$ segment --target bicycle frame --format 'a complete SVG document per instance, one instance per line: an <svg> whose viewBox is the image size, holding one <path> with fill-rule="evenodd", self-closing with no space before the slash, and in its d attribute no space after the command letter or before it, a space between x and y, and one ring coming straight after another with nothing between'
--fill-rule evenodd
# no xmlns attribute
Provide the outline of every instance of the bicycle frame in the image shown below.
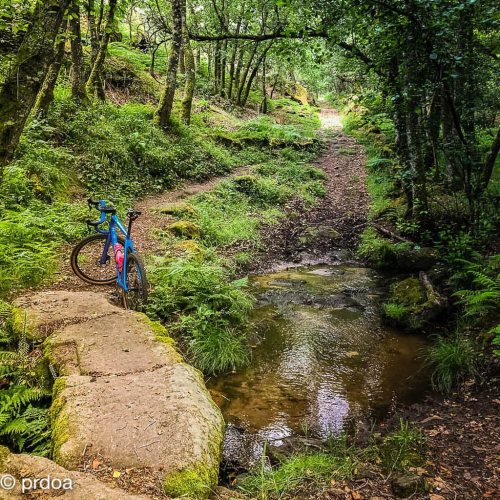
<svg viewBox="0 0 500 500"><path fill-rule="evenodd" d="M107 235L107 239L103 249L102 255L100 259L100 264L105 266L108 256L110 245L113 250L118 241L117 229L125 236L125 242L123 250L124 256L122 271L119 270L119 266L115 261L117 277L117 284L126 292L128 292L127 281L127 257L129 252L135 255L135 251L132 240L130 237L130 223L128 231L123 225L116 214L111 214L108 230L103 230L98 227L95 227L96 232ZM106 214L102 211L99 223L100 225L106 221ZM104 200L99 200L99 208L104 208L105 204Z"/></svg>

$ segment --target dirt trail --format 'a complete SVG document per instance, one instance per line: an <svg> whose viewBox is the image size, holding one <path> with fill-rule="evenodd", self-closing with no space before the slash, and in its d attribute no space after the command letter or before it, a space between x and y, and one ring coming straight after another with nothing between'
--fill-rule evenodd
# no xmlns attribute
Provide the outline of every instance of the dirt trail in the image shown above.
<svg viewBox="0 0 500 500"><path fill-rule="evenodd" d="M287 208L289 217L279 225L270 227L262 233L266 234L264 250L249 271L253 272L267 272L295 264L309 264L320 261L324 262L335 261L339 251L354 248L367 216L369 201L366 185L366 159L363 147L352 138L342 133L342 128L340 114L336 109L322 108L320 114L322 128L321 132L325 141L325 149L313 163L326 174L325 184L326 194L312 209L308 209L296 200L292 201Z"/></svg>
<svg viewBox="0 0 500 500"><path fill-rule="evenodd" d="M137 202L134 208L141 211L141 215L134 224L132 234L134 244L139 255L153 255L162 253L162 244L155 234L164 230L176 219L172 216L158 212L158 209L172 203L178 202L197 194L211 191L219 181L249 172L250 166L245 166L234 170L230 175L219 177L214 177L199 183L188 183L174 190L150 195ZM110 299L117 302L118 298L113 287L101 287L87 284L74 275L69 262L69 256L73 248L68 245L61 253L67 257L60 264L55 281L46 287L47 290L88 291L101 292L106 291Z"/></svg>

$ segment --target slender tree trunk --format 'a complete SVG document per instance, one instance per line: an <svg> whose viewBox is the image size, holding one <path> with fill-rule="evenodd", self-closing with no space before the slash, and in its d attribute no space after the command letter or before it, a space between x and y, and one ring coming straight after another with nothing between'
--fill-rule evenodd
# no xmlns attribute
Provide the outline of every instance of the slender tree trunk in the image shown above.
<svg viewBox="0 0 500 500"><path fill-rule="evenodd" d="M249 77L244 95L242 102L241 100L241 105L244 106L246 105L253 82L258 72L260 66L265 59L267 54L273 43L272 40L263 51L256 63Z"/></svg>
<svg viewBox="0 0 500 500"><path fill-rule="evenodd" d="M85 86L86 94L90 97L95 94L99 99L103 99L102 73L108 45L111 35L117 3L117 0L109 0L109 7L106 24L97 55L95 60L89 77Z"/></svg>
<svg viewBox="0 0 500 500"><path fill-rule="evenodd" d="M258 46L258 42L255 42L244 72L239 83L239 86L237 98L237 105L243 105L243 101L245 85L253 60L257 51Z"/></svg>
<svg viewBox="0 0 500 500"><path fill-rule="evenodd" d="M227 92L227 96L230 100L232 97L234 80L236 64L236 58L238 47L238 40L235 40L233 43L230 64L229 75L229 79ZM237 27L237 33L239 30L238 25Z"/></svg>
<svg viewBox="0 0 500 500"><path fill-rule="evenodd" d="M91 53L91 66L94 62L99 48L99 37L97 29L96 21L95 16L95 5L94 0L88 0L87 5L87 15L88 27L90 35Z"/></svg>
<svg viewBox="0 0 500 500"><path fill-rule="evenodd" d="M172 30L172 45L168 65L165 85L157 108L155 112L154 120L158 125L164 129L168 129L172 110L174 97L177 83L176 81L179 58L182 42L182 11L181 0L171 0L172 6L173 27Z"/></svg>
<svg viewBox="0 0 500 500"><path fill-rule="evenodd" d="M218 40L215 45L214 58L214 90L216 94L219 93L220 88L221 74L221 44Z"/></svg>
<svg viewBox="0 0 500 500"><path fill-rule="evenodd" d="M179 55L179 65L178 69L180 74L185 75L186 71L185 51L185 48L184 43L181 47L181 49Z"/></svg>
<svg viewBox="0 0 500 500"><path fill-rule="evenodd" d="M46 75L47 71L55 56L54 43L62 22L64 14L69 4L69 0L48 0L44 2L37 2L32 18L32 22L29 30L26 34L16 56L12 62L0 90L0 180L3 173L3 168L11 159L16 149L24 127Z"/></svg>
<svg viewBox="0 0 500 500"><path fill-rule="evenodd" d="M238 52L236 68L235 69L234 80L233 87L235 91L236 97L240 86L241 70L242 70L245 52L245 49L244 44L241 44Z"/></svg>
<svg viewBox="0 0 500 500"><path fill-rule="evenodd" d="M267 114L268 110L267 92L266 85L266 58L264 58L262 66L262 88L263 98L262 105L261 110L262 108L262 113Z"/></svg>
<svg viewBox="0 0 500 500"><path fill-rule="evenodd" d="M60 71L64 57L66 38L61 36L60 40L56 43L56 50L55 57L48 70L42 86L36 99L33 109L33 115L42 118L46 116L50 105L54 98L54 90Z"/></svg>
<svg viewBox="0 0 500 500"><path fill-rule="evenodd" d="M226 39L223 44L222 50L221 63L220 89L220 93L221 97L225 97L226 83L226 76L227 54L228 42Z"/></svg>
<svg viewBox="0 0 500 500"><path fill-rule="evenodd" d="M80 15L79 4L74 0L71 7L71 15L69 23L71 38L71 56L72 66L71 81L72 97L78 101L82 101L86 99L84 65L83 52L81 38Z"/></svg>
<svg viewBox="0 0 500 500"><path fill-rule="evenodd" d="M187 25L186 14L186 0L182 0L182 28L183 50L185 65L185 73L186 77L185 82L184 97L182 101L182 118L184 122L189 125L191 118L191 113L195 84L195 80L196 76L195 71L195 61L193 52L191 47Z"/></svg>

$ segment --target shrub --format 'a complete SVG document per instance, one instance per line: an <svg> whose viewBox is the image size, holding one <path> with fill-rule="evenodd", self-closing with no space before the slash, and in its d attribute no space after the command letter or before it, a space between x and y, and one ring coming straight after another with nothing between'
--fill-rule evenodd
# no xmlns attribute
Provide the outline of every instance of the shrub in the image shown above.
<svg viewBox="0 0 500 500"><path fill-rule="evenodd" d="M429 360L434 365L434 369L431 380L433 387L442 392L450 392L453 387L462 382L468 377L476 375L478 362L478 353L475 345L471 339L459 333L457 333L450 337L438 336L434 344L430 349L429 354Z"/></svg>
<svg viewBox="0 0 500 500"><path fill-rule="evenodd" d="M171 330L178 332L188 343L188 353L196 366L208 374L235 368L247 363L249 359L247 344L237 328L242 326L253 305L253 297L245 290L247 279L232 280L232 270L224 266L223 262L207 250L203 255L190 255L171 261L161 261L149 271L155 286L149 305L149 312L169 323Z"/></svg>

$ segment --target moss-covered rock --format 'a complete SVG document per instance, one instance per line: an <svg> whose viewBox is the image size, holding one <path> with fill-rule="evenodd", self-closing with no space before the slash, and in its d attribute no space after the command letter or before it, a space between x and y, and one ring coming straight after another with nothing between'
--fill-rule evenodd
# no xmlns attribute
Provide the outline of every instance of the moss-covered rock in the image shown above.
<svg viewBox="0 0 500 500"><path fill-rule="evenodd" d="M181 202L170 203L159 207L156 211L162 214L180 216L180 217L188 215L193 215L197 212L196 208L192 205L187 203Z"/></svg>
<svg viewBox="0 0 500 500"><path fill-rule="evenodd" d="M361 242L358 248L358 255L374 267L381 269L390 269L394 271L409 272L417 272L429 269L436 264L437 259L437 255L434 249L419 246L404 242L395 243L385 238L381 237L374 227L369 227L363 233Z"/></svg>
<svg viewBox="0 0 500 500"><path fill-rule="evenodd" d="M179 242L172 245L172 250L175 252L179 252L183 254L196 255L202 255L204 251L203 247L198 243L194 240L184 240Z"/></svg>
<svg viewBox="0 0 500 500"><path fill-rule="evenodd" d="M211 490L211 486L217 482L217 477L211 477L210 471L205 464L200 464L199 469L190 469L184 470L168 475L164 481L163 486L165 494L173 498L182 497L192 499L204 499L208 497Z"/></svg>
<svg viewBox="0 0 500 500"><path fill-rule="evenodd" d="M6 472L5 471L5 465L10 455L10 452L8 448L4 446L0 446L0 473Z"/></svg>
<svg viewBox="0 0 500 500"><path fill-rule="evenodd" d="M394 283L391 287L388 301L383 304L383 313L386 320L391 324L411 330L417 330L422 328L431 320L436 318L442 311L446 304L435 290L429 285L425 286L425 282L424 278L410 277ZM422 272L420 276L426 276Z"/></svg>
<svg viewBox="0 0 500 500"><path fill-rule="evenodd" d="M298 240L299 245L303 248L310 248L327 244L333 244L339 240L341 236L339 232L333 228L328 226L317 226L313 227L306 227L299 237Z"/></svg>
<svg viewBox="0 0 500 500"><path fill-rule="evenodd" d="M181 220L171 224L168 229L175 235L180 237L191 238L196 238L200 236L200 229L198 225L193 222L185 220Z"/></svg>

